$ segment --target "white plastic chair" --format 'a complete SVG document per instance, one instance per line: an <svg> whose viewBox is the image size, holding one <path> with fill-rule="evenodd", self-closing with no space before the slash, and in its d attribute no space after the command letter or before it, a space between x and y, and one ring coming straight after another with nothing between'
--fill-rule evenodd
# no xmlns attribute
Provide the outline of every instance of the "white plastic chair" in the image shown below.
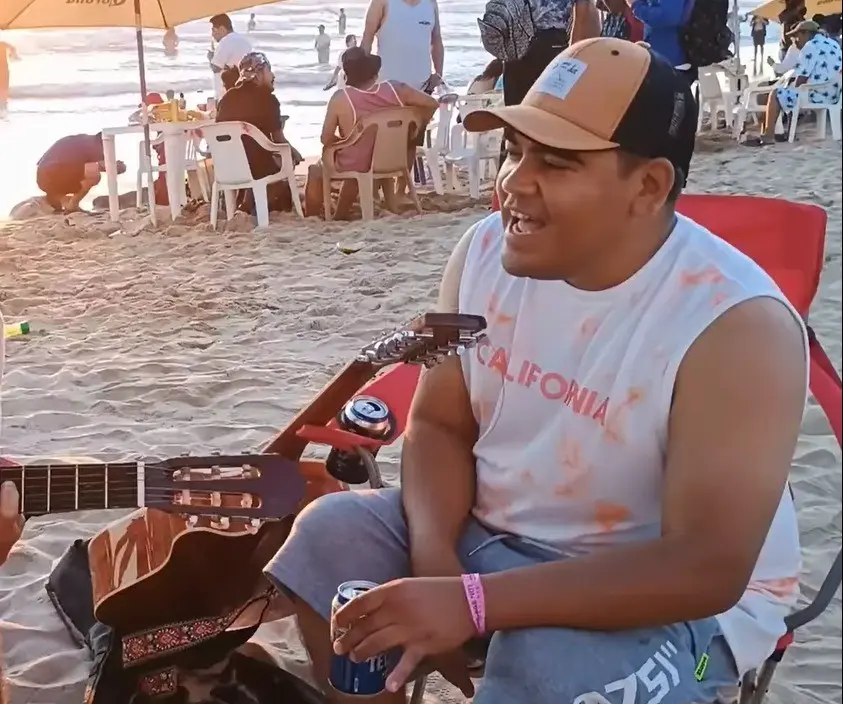
<svg viewBox="0 0 843 704"><path fill-rule="evenodd" d="M440 99L440 103L436 118L427 125L425 140L425 145L417 147L417 156L422 157L430 172L435 192L440 195L444 194L444 186L442 172L439 165L449 150L451 123L455 107L457 96L451 94Z"/></svg>
<svg viewBox="0 0 843 704"><path fill-rule="evenodd" d="M762 85L757 82L749 85L743 92L736 108L733 123L733 137L739 140L743 132L748 118L752 118L753 122L758 123L758 116L766 113L767 96L786 83L790 74L786 74L772 84ZM776 127L776 134L783 134L783 121L780 113ZM758 99L764 95L763 101Z"/></svg>
<svg viewBox="0 0 843 704"><path fill-rule="evenodd" d="M205 201L210 200L210 191L206 169L199 158L198 139L187 136L186 140L185 169L186 173L195 172L201 194ZM144 142L142 140L139 145L139 152L136 195L136 205L139 210L143 206L142 199L145 176L149 173L149 177L154 179L155 174L167 172L167 165L154 163L149 164L147 160ZM164 144L164 135L160 135L150 141L150 153L153 154L152 148ZM148 183L146 187L153 188L152 183Z"/></svg>
<svg viewBox="0 0 843 704"><path fill-rule="evenodd" d="M447 183L450 190L457 190L455 167L459 166L467 168L468 175L470 196L474 199L478 199L480 194L480 184L483 178L495 179L497 173L497 169L500 156L500 146L503 133L500 129L482 133L468 133L461 124L453 126L451 137L451 150L445 157Z"/></svg>
<svg viewBox="0 0 843 704"><path fill-rule="evenodd" d="M243 122L224 122L198 129L199 136L205 139L213 160L215 177L211 195L211 226L216 228L221 190L223 194L227 218L231 219L236 211L236 192L241 189L252 189L258 225L263 228L269 224L267 186L272 183L287 180L290 189L294 208L300 217L304 217L295 177L293 158L290 145L274 143L255 127ZM260 179L253 178L242 140L242 136L248 136L255 140L260 147L281 157L281 166L278 172Z"/></svg>
<svg viewBox="0 0 843 704"><path fill-rule="evenodd" d="M832 82L812 85L804 84L797 89L797 103L790 120L788 141L792 143L795 139L798 119L801 111L812 111L817 113L817 133L820 139L826 139L827 122L831 123L832 138L836 141L841 141L841 99L839 94L836 103L812 103L809 99L809 91L818 89L839 87Z"/></svg>
<svg viewBox="0 0 843 704"><path fill-rule="evenodd" d="M699 68L699 104L697 134L702 131L704 114L708 111L710 118L710 131L716 131L718 123L718 115L723 112L727 128L732 127L735 109L735 94L730 90L728 85L724 88L724 84L730 78L725 68L719 65Z"/></svg>
<svg viewBox="0 0 843 704"><path fill-rule="evenodd" d="M411 167L407 157L413 154L407 151L411 136L415 135L419 123L418 114L412 107L396 107L375 112L361 118L346 139L324 148L322 155L323 199L324 216L326 221L332 221L331 182L353 180L357 183L362 220L374 219L375 181L402 178L406 181L409 193L419 215L423 212L410 171ZM339 171L336 166L337 152L356 143L373 131L374 135L371 160L366 171Z"/></svg>

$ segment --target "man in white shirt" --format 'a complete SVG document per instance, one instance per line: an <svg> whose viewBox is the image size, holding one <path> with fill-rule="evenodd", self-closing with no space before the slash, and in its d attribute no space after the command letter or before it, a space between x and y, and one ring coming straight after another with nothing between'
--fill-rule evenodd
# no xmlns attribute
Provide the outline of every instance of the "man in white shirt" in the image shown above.
<svg viewBox="0 0 843 704"><path fill-rule="evenodd" d="M317 51L318 64L328 64L330 61L330 47L331 41L330 36L326 34L324 25L320 24L318 27L318 33L315 39L315 48Z"/></svg>
<svg viewBox="0 0 843 704"><path fill-rule="evenodd" d="M365 25L361 46L368 52L372 53L374 41L377 37L377 52L382 61L380 80L396 80L418 90L430 91L441 82L444 62L444 48L441 33L437 0L370 0L365 19Z"/></svg>
<svg viewBox="0 0 843 704"><path fill-rule="evenodd" d="M212 36L216 43L216 47L208 52L211 69L214 73L215 93L218 102L225 92L221 77L221 73L227 68L237 67L244 56L252 51L251 42L245 37L234 31L230 17L225 14L219 14L211 18Z"/></svg>

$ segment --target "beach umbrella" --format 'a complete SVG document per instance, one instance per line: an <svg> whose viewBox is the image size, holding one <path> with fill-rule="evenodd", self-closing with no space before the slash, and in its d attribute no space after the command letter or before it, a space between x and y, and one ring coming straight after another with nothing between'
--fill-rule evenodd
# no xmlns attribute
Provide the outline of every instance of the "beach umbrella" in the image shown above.
<svg viewBox="0 0 843 704"><path fill-rule="evenodd" d="M279 0L0 0L0 30L27 29L56 29L122 27L134 27L136 31L140 79L141 103L146 104L147 92L143 40L143 28L170 29L187 22L223 13L279 2ZM144 121L144 135L147 163L151 165L149 125ZM151 207L151 214L154 221L155 211Z"/></svg>
<svg viewBox="0 0 843 704"><path fill-rule="evenodd" d="M805 0L806 16L809 19L816 14L829 15L843 12L843 0ZM749 12L749 14L759 16L774 21L778 21L779 14L785 10L785 0L768 0Z"/></svg>

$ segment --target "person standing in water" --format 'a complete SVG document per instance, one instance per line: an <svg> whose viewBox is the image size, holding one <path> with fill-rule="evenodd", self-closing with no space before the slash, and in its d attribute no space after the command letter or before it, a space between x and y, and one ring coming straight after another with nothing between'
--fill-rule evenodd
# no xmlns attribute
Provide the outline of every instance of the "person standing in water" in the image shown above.
<svg viewBox="0 0 843 704"><path fill-rule="evenodd" d="M12 45L0 40L0 117L6 112L8 104L8 98L10 82L10 75L9 64L10 60L16 60L19 58L15 48Z"/></svg>
<svg viewBox="0 0 843 704"><path fill-rule="evenodd" d="M437 0L370 0L365 19L365 28L360 45L370 54L377 36L378 54L382 59L381 80L399 81L417 89L429 91L441 82L444 64L444 47L441 34Z"/></svg>
<svg viewBox="0 0 843 704"><path fill-rule="evenodd" d="M247 27L247 32L252 33L256 28L256 14L252 13L248 22Z"/></svg>
<svg viewBox="0 0 843 704"><path fill-rule="evenodd" d="M765 18L760 16L752 15L749 20L754 51L753 52L753 62L754 74L758 75L758 58L760 54L761 65L763 69L767 28L769 21Z"/></svg>
<svg viewBox="0 0 843 704"><path fill-rule="evenodd" d="M321 24L318 27L318 32L314 45L317 52L317 60L319 64L326 64L330 63L330 46L331 40L329 35L325 31L325 26Z"/></svg>
<svg viewBox="0 0 843 704"><path fill-rule="evenodd" d="M162 42L167 56L173 56L177 54L180 41L175 29L171 27L166 30Z"/></svg>
<svg viewBox="0 0 843 704"><path fill-rule="evenodd" d="M340 36L344 35L346 31L347 19L344 8L340 8L339 12L338 21L338 33Z"/></svg>

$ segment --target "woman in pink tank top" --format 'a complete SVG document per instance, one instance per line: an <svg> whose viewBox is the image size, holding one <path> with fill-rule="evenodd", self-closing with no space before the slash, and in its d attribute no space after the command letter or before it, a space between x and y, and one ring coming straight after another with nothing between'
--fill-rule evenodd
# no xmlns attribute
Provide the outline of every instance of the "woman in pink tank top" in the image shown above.
<svg viewBox="0 0 843 704"><path fill-rule="evenodd" d="M395 88L390 81L376 82L368 88L361 88L351 85L347 77L347 84L343 91L351 108L354 124L364 117L381 110L404 106ZM337 152L336 159L337 169L343 171L368 171L374 148L375 138L375 131L371 130L354 144Z"/></svg>
<svg viewBox="0 0 843 704"><path fill-rule="evenodd" d="M335 92L329 101L321 136L322 145L327 147L349 136L360 119L379 111L401 107L413 107L419 114L419 124L424 125L430 120L438 107L438 101L428 95L399 82L377 80L381 65L380 57L368 53L360 47L352 47L343 53L342 64L346 79L346 87ZM342 171L368 171L374 150L375 132L371 131L351 145L338 151L336 155L336 168ZM305 211L307 215L318 215L322 209L322 164L318 163L309 167L305 198ZM348 218L348 212L357 195L356 182L348 181L343 184L335 214L336 219Z"/></svg>

